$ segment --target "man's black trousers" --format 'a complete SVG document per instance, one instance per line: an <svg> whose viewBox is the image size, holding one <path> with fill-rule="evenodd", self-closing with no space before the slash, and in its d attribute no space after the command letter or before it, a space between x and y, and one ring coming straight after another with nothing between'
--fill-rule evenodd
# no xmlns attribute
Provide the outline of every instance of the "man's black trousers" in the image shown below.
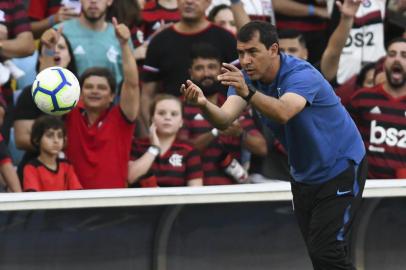
<svg viewBox="0 0 406 270"><path fill-rule="evenodd" d="M294 212L306 244L313 266L315 270L333 270L337 269L354 270L355 268L351 261L348 246L348 235L357 210L361 203L363 191L367 174L367 163L365 157L359 165L350 164L348 168L337 176L321 184L305 184L296 182L292 182L292 188Z"/></svg>

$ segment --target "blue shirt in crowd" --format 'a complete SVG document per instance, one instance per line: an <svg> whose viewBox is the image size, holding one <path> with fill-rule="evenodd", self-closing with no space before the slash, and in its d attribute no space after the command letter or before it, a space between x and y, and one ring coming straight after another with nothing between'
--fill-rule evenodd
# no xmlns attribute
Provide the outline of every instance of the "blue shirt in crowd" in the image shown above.
<svg viewBox="0 0 406 270"><path fill-rule="evenodd" d="M292 118L284 126L264 116L261 116L263 123L269 126L287 150L291 173L295 181L309 183L322 183L335 177L349 166L349 161L359 164L365 154L365 148L357 128L350 116L342 105L331 86L313 66L307 62L281 53L281 65L275 80L270 84L264 84L258 81L251 81L244 71L246 83L252 85L264 94L277 98L288 92L298 94L306 99L307 104L303 110ZM227 95L236 95L235 89L231 86Z"/></svg>
<svg viewBox="0 0 406 270"><path fill-rule="evenodd" d="M118 87L123 79L122 60L122 53L120 44L117 38L116 38L114 26L110 23L108 23L106 29L99 31L95 31L84 26L80 23L79 19L71 19L55 26L55 30L59 28L62 23L63 27L63 33L67 38L72 48L73 56L75 59L77 71L79 76L87 69L93 67L104 67L109 69L115 77ZM130 47L133 48L132 42L129 40Z"/></svg>

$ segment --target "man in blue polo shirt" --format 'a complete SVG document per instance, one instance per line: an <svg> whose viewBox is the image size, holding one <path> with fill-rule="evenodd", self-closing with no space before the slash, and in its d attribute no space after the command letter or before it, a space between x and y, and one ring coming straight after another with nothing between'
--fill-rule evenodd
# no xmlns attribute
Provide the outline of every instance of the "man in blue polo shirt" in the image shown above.
<svg viewBox="0 0 406 270"><path fill-rule="evenodd" d="M347 246L347 236L356 212L360 204L366 176L365 148L356 126L329 84L318 71L306 62L279 52L278 38L275 27L265 22L253 21L242 27L237 36L237 49L243 72L228 64L223 64L223 73L217 77L223 84L229 86L229 95L224 105L220 108L207 101L200 88L190 81L180 87L186 101L198 105L214 126L223 130L234 121L245 107L249 104L259 112L264 123L274 130L275 134L287 150L291 169L294 210L314 267L314 269L355 269L351 262Z"/></svg>

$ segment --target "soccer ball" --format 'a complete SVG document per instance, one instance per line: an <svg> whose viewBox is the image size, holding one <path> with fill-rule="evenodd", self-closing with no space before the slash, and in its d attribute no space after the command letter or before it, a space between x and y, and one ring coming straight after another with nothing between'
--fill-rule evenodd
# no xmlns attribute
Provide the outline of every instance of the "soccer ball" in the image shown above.
<svg viewBox="0 0 406 270"><path fill-rule="evenodd" d="M62 115L69 112L77 105L80 95L80 86L78 81L74 74L65 68L59 67L50 67L42 71L37 75L32 87L31 91L33 99L37 107L42 111L48 114L55 115Z"/></svg>

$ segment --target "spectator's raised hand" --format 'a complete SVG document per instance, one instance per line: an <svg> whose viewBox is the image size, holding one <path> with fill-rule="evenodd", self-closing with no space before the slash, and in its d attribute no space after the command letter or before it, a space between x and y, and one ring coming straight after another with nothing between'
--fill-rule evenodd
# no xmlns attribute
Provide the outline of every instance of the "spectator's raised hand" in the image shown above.
<svg viewBox="0 0 406 270"><path fill-rule="evenodd" d="M6 25L2 24L0 24L0 40L7 40L8 38L8 30Z"/></svg>
<svg viewBox="0 0 406 270"><path fill-rule="evenodd" d="M44 32L41 37L41 42L45 48L49 49L50 50L54 50L56 45L58 42L61 36L63 28L61 25L57 30L51 28Z"/></svg>
<svg viewBox="0 0 406 270"><path fill-rule="evenodd" d="M204 95L202 90L195 84L191 81L187 79L186 85L184 84L181 85L181 89L180 90L185 99L186 102L193 105L202 106L202 107L206 105L207 103L207 99Z"/></svg>
<svg viewBox="0 0 406 270"><path fill-rule="evenodd" d="M151 145L152 145L156 146L160 148L161 147L159 137L157 135L157 129L155 124L153 123L152 123L149 129L150 133L149 138L150 136L150 141Z"/></svg>
<svg viewBox="0 0 406 270"><path fill-rule="evenodd" d="M344 0L344 2L342 4L340 1L336 1L336 4L340 12L343 16L350 17L354 17L357 12L359 7L363 0Z"/></svg>
<svg viewBox="0 0 406 270"><path fill-rule="evenodd" d="M114 16L112 19L112 23L114 27L115 31L116 38L118 39L120 44L123 45L127 43L131 36L130 30L129 29L126 25L121 23L121 24L118 23L116 18Z"/></svg>

